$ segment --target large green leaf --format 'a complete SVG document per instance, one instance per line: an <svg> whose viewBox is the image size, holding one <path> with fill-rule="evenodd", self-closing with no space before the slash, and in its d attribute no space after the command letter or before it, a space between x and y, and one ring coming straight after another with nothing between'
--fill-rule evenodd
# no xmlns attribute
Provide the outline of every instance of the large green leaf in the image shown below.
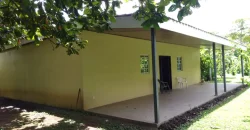
<svg viewBox="0 0 250 130"><path fill-rule="evenodd" d="M175 10L179 7L175 4L174 4L170 6L168 10L170 12L176 11Z"/></svg>
<svg viewBox="0 0 250 130"><path fill-rule="evenodd" d="M177 15L178 21L182 21L183 19L184 13L184 9L181 9L178 13Z"/></svg>
<svg viewBox="0 0 250 130"><path fill-rule="evenodd" d="M91 14L91 11L87 6L84 10L84 14L89 15L87 14Z"/></svg>

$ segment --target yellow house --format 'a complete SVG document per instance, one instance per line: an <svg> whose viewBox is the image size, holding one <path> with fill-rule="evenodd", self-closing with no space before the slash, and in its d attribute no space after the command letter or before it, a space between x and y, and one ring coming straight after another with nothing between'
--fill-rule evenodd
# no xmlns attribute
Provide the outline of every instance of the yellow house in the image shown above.
<svg viewBox="0 0 250 130"><path fill-rule="evenodd" d="M117 22L112 25L113 30L103 33L99 33L84 31L81 37L89 41L85 49L81 50L79 56L76 55L68 56L62 47L53 51L51 45L47 40L43 41L38 48L33 44L26 44L22 49L18 50L11 49L0 54L0 72L2 76L0 78L0 97L4 97L54 106L73 109L82 109L86 110L97 107L143 96L154 94L156 103L159 86L157 79L168 82L171 89L178 89L177 77L187 78L188 86L201 82L200 69L200 55L199 51L201 46L211 46L213 42L214 47L223 45L233 47L232 43L226 39L198 29L176 21L172 19L168 22L160 25L161 29L155 31L154 29L148 30L141 29L141 22L134 20L131 15L117 16ZM157 48L152 48L155 44ZM157 110L157 102L155 108Z"/></svg>

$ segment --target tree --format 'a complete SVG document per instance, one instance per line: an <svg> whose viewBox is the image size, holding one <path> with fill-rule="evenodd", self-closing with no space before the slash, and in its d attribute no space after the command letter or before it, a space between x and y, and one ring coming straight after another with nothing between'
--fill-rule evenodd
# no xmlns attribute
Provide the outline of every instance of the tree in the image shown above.
<svg viewBox="0 0 250 130"><path fill-rule="evenodd" d="M200 59L201 75L201 79L205 80L206 81L211 80L210 77L210 71L209 73L210 67L211 69L213 65L212 56L210 52L211 49L203 48L201 48L200 51Z"/></svg>
<svg viewBox="0 0 250 130"><path fill-rule="evenodd" d="M250 45L249 47L250 39L250 26L246 23L250 22L246 20L248 19L239 19L234 22L233 30L232 28L231 33L226 36L231 39L239 42L243 45L247 47L247 50L245 51L239 50L241 49L236 49L232 52L235 57L237 57L237 60L235 60L234 64L236 64L236 67L232 67L231 70L233 72L240 72L241 67L240 64L241 63L240 59L240 55L243 55L244 63L244 71L245 75L249 75L250 69L249 71L250 65L249 66L250 60L249 58L250 54Z"/></svg>
<svg viewBox="0 0 250 130"><path fill-rule="evenodd" d="M250 26L246 23L248 23L248 21L244 19L239 19L234 22L233 28L229 34L226 36L231 40L236 41L247 47L247 51L242 51L241 49L235 48L229 50L225 50L225 68L227 73L231 73L234 75L241 72L241 55L243 55L244 61L244 73L245 75L249 75L250 71L250 43ZM205 80L209 80L209 69L214 67L213 66L213 60L209 49L203 48L202 48L200 52L201 62L201 78ZM217 71L221 78L223 77L222 64L222 56L220 48L219 50L216 50L216 55Z"/></svg>
<svg viewBox="0 0 250 130"><path fill-rule="evenodd" d="M49 39L54 47L63 47L67 48L67 54L78 54L80 49L84 48L88 41L79 38L78 35L84 30L88 30L100 32L106 30L110 30L110 22L115 22L116 8L120 7L121 1L119 0L0 0L0 50L4 50L9 45L19 48L22 44L23 39L35 41L36 45L45 38ZM160 0L157 4L152 0L139 0L139 5L137 5L138 10L134 13L134 17L138 20L143 20L142 26L146 28L154 27L155 28L159 28L158 24L166 21L169 19L165 14L165 10L166 6L171 5L168 11L173 11L178 10L178 20L182 20L186 16L192 14L191 8L192 9L200 6L198 0Z"/></svg>
<svg viewBox="0 0 250 130"><path fill-rule="evenodd" d="M249 44L250 40L250 31L249 31L250 29L248 25L247 26L247 21L244 19L239 19L235 21L233 27L233 28L230 33L227 37L231 38L231 39L240 43L244 45L247 45L248 42Z"/></svg>

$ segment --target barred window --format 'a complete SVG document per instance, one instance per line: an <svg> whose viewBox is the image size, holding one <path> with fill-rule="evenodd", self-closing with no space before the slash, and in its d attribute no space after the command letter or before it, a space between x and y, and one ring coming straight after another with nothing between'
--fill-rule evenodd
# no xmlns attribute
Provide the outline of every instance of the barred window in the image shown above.
<svg viewBox="0 0 250 130"><path fill-rule="evenodd" d="M145 55L141 55L143 56L140 56L140 65L141 73L145 74L143 73L149 73L149 56Z"/></svg>
<svg viewBox="0 0 250 130"><path fill-rule="evenodd" d="M182 61L182 57L177 57L177 69L178 71L182 71L183 69Z"/></svg>

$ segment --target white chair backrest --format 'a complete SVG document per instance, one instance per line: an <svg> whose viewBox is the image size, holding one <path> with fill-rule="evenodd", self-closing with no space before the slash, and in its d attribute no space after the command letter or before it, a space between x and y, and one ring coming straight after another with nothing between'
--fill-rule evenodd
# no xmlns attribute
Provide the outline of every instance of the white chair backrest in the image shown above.
<svg viewBox="0 0 250 130"><path fill-rule="evenodd" d="M181 77L177 77L177 81L180 82L184 81L183 80Z"/></svg>

